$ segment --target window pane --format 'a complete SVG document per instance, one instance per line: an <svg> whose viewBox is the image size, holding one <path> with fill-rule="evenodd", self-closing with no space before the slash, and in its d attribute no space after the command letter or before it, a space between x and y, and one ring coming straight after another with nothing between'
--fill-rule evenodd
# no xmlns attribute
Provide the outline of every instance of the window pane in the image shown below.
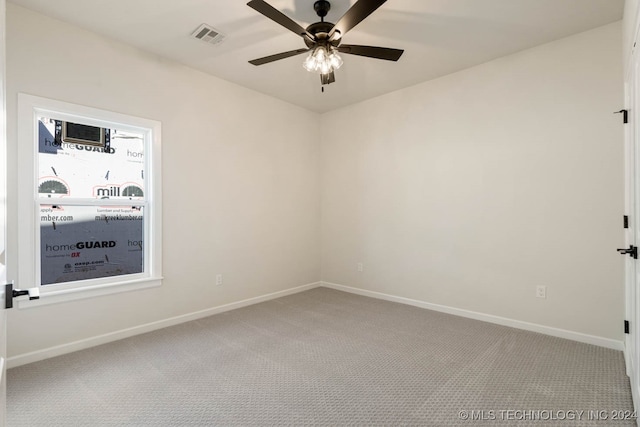
<svg viewBox="0 0 640 427"><path fill-rule="evenodd" d="M143 243L144 235L143 207L119 206L72 206L40 205L41 279L42 285L140 273L144 271Z"/></svg>
<svg viewBox="0 0 640 427"><path fill-rule="evenodd" d="M41 197L57 198L61 197L111 199L127 198L132 199L144 198L144 135L110 128L108 134L109 147L98 145L100 128L79 125L70 123L65 128L62 122L40 116L38 123L38 157L39 171L38 192Z"/></svg>

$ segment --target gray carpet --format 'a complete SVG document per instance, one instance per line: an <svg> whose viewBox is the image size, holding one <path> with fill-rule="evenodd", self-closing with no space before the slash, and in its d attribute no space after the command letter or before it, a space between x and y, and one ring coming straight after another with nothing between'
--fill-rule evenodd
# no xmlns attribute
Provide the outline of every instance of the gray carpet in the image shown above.
<svg viewBox="0 0 640 427"><path fill-rule="evenodd" d="M594 420L596 414L612 418L612 410L633 411L631 394L622 352L323 288L309 291L13 369L8 372L8 426L149 426L388 425L446 426L451 425L602 425L608 422ZM608 421L616 426L635 425L633 421ZM466 416L486 421L462 420Z"/></svg>

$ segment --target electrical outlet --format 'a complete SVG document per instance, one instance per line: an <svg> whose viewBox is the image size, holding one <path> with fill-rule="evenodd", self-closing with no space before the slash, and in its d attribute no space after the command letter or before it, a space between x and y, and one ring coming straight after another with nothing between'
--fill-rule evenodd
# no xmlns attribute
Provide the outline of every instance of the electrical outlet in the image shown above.
<svg viewBox="0 0 640 427"><path fill-rule="evenodd" d="M362 262L358 262L357 265L357 271L359 272L363 272L364 268L364 266Z"/></svg>
<svg viewBox="0 0 640 427"><path fill-rule="evenodd" d="M536 288L536 297L546 299L546 286L542 285L538 285Z"/></svg>
<svg viewBox="0 0 640 427"><path fill-rule="evenodd" d="M216 285L220 286L221 285L223 284L223 275L221 274L217 274L216 277Z"/></svg>

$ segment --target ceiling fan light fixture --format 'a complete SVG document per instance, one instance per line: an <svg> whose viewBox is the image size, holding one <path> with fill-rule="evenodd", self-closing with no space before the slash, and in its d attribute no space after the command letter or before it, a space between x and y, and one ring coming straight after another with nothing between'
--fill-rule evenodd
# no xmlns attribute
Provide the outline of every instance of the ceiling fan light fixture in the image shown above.
<svg viewBox="0 0 640 427"><path fill-rule="evenodd" d="M311 72L315 72L318 64L315 54L315 50L314 49L307 57L303 63L303 67L308 71Z"/></svg>
<svg viewBox="0 0 640 427"><path fill-rule="evenodd" d="M328 74L341 67L343 63L342 59L338 54L336 50L331 47L329 52L325 46L317 46L305 60L302 65L307 71L314 72L321 74Z"/></svg>
<svg viewBox="0 0 640 427"><path fill-rule="evenodd" d="M306 48L298 49L264 57L249 61L252 65L263 65L311 51L303 63L303 67L308 71L320 74L322 85L329 84L335 82L335 71L342 66L343 61L338 52L372 58L393 61L397 61L404 51L400 49L395 49L375 46L353 45L341 44L342 37L386 2L386 0L355 0L353 5L347 11L335 24L324 20L332 6L328 0L318 0L314 2L314 9L320 18L319 22L312 23L305 28L272 6L264 0L250 0L247 5L271 20L299 36L303 39Z"/></svg>
<svg viewBox="0 0 640 427"><path fill-rule="evenodd" d="M328 59L331 64L331 65L334 70L338 69L343 65L343 61L339 54L338 54L337 50L333 49L328 58Z"/></svg>

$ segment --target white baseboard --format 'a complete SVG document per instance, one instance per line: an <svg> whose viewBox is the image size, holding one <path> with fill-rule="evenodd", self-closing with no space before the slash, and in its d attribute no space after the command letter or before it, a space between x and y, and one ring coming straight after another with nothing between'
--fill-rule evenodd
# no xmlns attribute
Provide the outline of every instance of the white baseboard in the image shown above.
<svg viewBox="0 0 640 427"><path fill-rule="evenodd" d="M10 357L6 361L7 369L35 362L57 356L85 349L126 338L228 311L316 288L320 286L356 294L418 307L468 318L535 332L618 350L624 350L624 343L620 341L570 331L517 320L430 303L418 300L371 291L328 282L317 282L301 286L203 310L105 334L32 352Z"/></svg>
<svg viewBox="0 0 640 427"><path fill-rule="evenodd" d="M624 343L620 341L542 325L517 320L471 311L422 301L408 298L395 296L378 292L361 289L328 282L321 282L321 286L364 296L405 304L427 309L473 319L501 325L540 333L552 336L622 351L624 350Z"/></svg>
<svg viewBox="0 0 640 427"><path fill-rule="evenodd" d="M322 282L317 282L252 298L207 309L154 322L77 341L40 350L11 357L7 359L7 369L39 361L53 357L89 348L111 342L160 329L243 307L312 289L320 286Z"/></svg>

